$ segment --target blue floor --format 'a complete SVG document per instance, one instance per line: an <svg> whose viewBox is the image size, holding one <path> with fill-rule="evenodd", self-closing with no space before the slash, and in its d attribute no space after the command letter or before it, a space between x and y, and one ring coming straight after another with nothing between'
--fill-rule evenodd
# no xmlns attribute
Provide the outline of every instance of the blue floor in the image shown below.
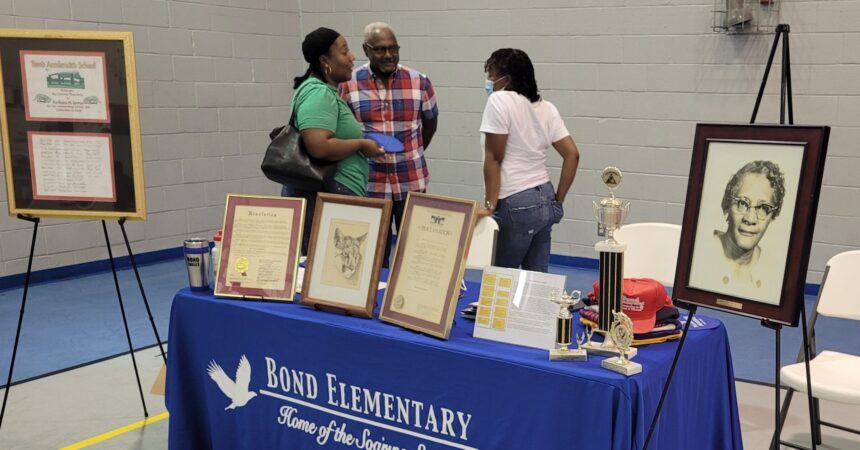
<svg viewBox="0 0 860 450"><path fill-rule="evenodd" d="M30 285L13 376L13 382L23 380L129 351L112 272L106 272L80 277ZM184 260L175 259L159 263L140 266L140 273L146 295L162 341L166 341L171 301L176 291L188 284ZM119 280L133 345L136 349L153 345L156 341L133 271L129 269L119 271ZM17 288L0 292L0 386L6 383L20 309L23 289Z"/></svg>
<svg viewBox="0 0 860 450"><path fill-rule="evenodd" d="M29 290L13 381L25 380L126 352L128 348L112 275L108 272L34 285ZM726 324L731 343L735 374L738 379L769 383L774 380L774 332L761 326L758 320L701 308L699 314L718 318ZM162 341L166 341L171 301L175 292L188 284L183 259L174 259L139 267L144 287ZM118 273L134 348L140 348L155 345L155 338L132 271L124 269ZM0 386L6 383L21 302L22 288L0 292ZM860 336L857 325L848 321L820 317L817 328L819 351L826 349L857 353L860 348ZM580 289L585 296L598 276L596 270L553 265L549 271L567 275L567 289ZM801 342L800 327L782 329L782 364L794 362ZM479 281L479 272L470 270L465 277L469 280ZM807 310L811 310L814 298L807 295Z"/></svg>

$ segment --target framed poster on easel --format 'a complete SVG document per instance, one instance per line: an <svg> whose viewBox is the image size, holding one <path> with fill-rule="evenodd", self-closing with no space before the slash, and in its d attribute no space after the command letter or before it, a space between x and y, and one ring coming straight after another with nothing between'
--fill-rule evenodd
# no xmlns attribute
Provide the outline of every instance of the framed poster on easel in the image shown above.
<svg viewBox="0 0 860 450"><path fill-rule="evenodd" d="M114 32L0 29L0 120L9 214L34 224L15 341L1 411L5 411L23 319L38 227L42 218L100 219L117 292L144 413L148 415L136 363L106 223L110 219L117 220L123 236L128 257L137 279L143 302L151 319L151 313L124 225L127 219L146 220L144 183L132 32ZM150 321L165 364L166 357L155 323ZM4 416L0 411L0 426Z"/></svg>
<svg viewBox="0 0 860 450"><path fill-rule="evenodd" d="M101 219L145 219L146 213L132 33L126 32L68 31L0 29L0 100L3 106L0 111L9 213L35 217L55 217Z"/></svg>

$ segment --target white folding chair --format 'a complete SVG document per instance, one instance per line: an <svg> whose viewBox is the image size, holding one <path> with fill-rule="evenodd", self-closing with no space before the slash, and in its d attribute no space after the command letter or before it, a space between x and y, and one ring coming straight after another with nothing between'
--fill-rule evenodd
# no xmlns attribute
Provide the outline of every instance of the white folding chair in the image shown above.
<svg viewBox="0 0 860 450"><path fill-rule="evenodd" d="M681 226L667 223L636 223L623 226L613 234L617 240L627 245L623 264L625 278L653 278L667 286L673 286L681 231Z"/></svg>
<svg viewBox="0 0 860 450"><path fill-rule="evenodd" d="M823 351L816 355L816 349L814 326L818 315L844 319L860 320L860 302L856 297L856 280L860 274L860 249L837 254L828 261L816 303L813 309L808 328L808 339L812 356L809 363L810 369L810 381L814 403L814 431L812 437L817 444L821 444L821 424L860 435L860 431L820 420L818 408L818 400L822 399L844 404L860 405L860 356L833 351ZM802 349L797 363L783 367L780 373L781 383L789 388L782 407L782 419L784 423L791 400L793 391L807 393L806 373ZM780 441L781 444L797 448L805 448L796 444ZM775 436L773 440L778 440L780 436Z"/></svg>
<svg viewBox="0 0 860 450"><path fill-rule="evenodd" d="M495 258L495 253L497 238L499 227L496 221L491 217L484 217L476 223L467 257L466 264L467 268L473 268L482 269L486 266L493 265Z"/></svg>

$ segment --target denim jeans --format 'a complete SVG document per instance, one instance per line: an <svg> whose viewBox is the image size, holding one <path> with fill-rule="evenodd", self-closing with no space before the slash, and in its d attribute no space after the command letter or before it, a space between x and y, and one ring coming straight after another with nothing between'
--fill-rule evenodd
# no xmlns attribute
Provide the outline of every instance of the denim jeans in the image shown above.
<svg viewBox="0 0 860 450"><path fill-rule="evenodd" d="M304 198L306 202L305 214L302 239L301 254L307 257L310 235L312 227L317 191L311 191L299 189L286 185L282 185L281 197L293 197ZM337 181L333 181L329 191L336 194L356 196L358 195L347 187Z"/></svg>
<svg viewBox="0 0 860 450"><path fill-rule="evenodd" d="M500 267L519 268L532 271L547 272L551 247L551 233L552 225L559 222L563 216L563 206L555 200L555 193L551 181L542 185L524 190L498 201L493 217L498 223L500 227L496 252L495 265Z"/></svg>

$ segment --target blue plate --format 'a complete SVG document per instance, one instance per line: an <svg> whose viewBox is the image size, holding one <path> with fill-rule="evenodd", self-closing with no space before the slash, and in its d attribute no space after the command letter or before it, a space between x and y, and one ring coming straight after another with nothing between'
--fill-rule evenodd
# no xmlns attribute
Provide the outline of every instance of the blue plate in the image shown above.
<svg viewBox="0 0 860 450"><path fill-rule="evenodd" d="M393 153L399 153L404 151L404 144L395 137L390 135L376 132L369 132L364 134L365 138L375 140L386 152Z"/></svg>

